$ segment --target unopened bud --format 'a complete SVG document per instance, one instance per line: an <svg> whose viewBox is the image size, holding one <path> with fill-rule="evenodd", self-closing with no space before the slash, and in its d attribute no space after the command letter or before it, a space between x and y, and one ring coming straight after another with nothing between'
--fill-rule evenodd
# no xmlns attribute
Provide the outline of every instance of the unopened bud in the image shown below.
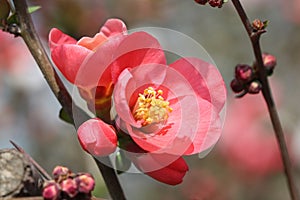
<svg viewBox="0 0 300 200"><path fill-rule="evenodd" d="M242 83L236 79L233 79L231 82L230 86L233 92L238 93L239 93L244 90L244 87Z"/></svg>
<svg viewBox="0 0 300 200"><path fill-rule="evenodd" d="M252 67L249 67L251 66L244 64L240 64L242 65L237 65L235 69L235 75L236 79L241 80L243 82L247 82L251 80L253 75L253 71Z"/></svg>
<svg viewBox="0 0 300 200"><path fill-rule="evenodd" d="M53 171L52 173L54 177L55 180L59 182L61 182L58 180L63 180L67 178L70 173L71 175L71 171L66 167L60 166L56 166Z"/></svg>
<svg viewBox="0 0 300 200"><path fill-rule="evenodd" d="M94 189L95 183L95 182L93 178L90 174L83 174L79 175L79 176L75 178L75 180L77 184L79 192L86 193L84 194L88 194Z"/></svg>
<svg viewBox="0 0 300 200"><path fill-rule="evenodd" d="M266 21L262 22L261 20L257 19L256 19L252 22L252 26L255 32L256 31L257 31L265 29L268 23L268 21Z"/></svg>
<svg viewBox="0 0 300 200"><path fill-rule="evenodd" d="M195 0L195 2L199 4L204 5L207 3L208 3L209 0Z"/></svg>
<svg viewBox="0 0 300 200"><path fill-rule="evenodd" d="M42 194L44 199L49 200L58 200L58 198L60 194L60 192L59 187L57 183L51 181L51 182L46 183L46 184L43 189L43 193Z"/></svg>
<svg viewBox="0 0 300 200"><path fill-rule="evenodd" d="M248 88L248 93L251 94L255 94L259 93L262 87L261 83L258 81L255 81L251 82Z"/></svg>
<svg viewBox="0 0 300 200"><path fill-rule="evenodd" d="M267 71L268 75L271 75L272 74L275 67L277 63L277 61L276 57L270 54L264 53L262 54L263 62L263 63Z"/></svg>
<svg viewBox="0 0 300 200"><path fill-rule="evenodd" d="M221 8L224 3L224 0L209 0L209 4L213 7L216 7Z"/></svg>
<svg viewBox="0 0 300 200"><path fill-rule="evenodd" d="M75 180L70 178L67 179L61 182L61 190L67 194L68 194L69 197L75 197L77 195L78 191L77 184Z"/></svg>

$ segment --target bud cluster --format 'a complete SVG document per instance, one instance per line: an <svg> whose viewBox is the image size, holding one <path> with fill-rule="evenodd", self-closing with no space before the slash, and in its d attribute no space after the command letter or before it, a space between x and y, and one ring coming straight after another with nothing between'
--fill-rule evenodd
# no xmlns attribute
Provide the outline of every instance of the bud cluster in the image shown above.
<svg viewBox="0 0 300 200"><path fill-rule="evenodd" d="M55 179L45 183L43 190L43 198L47 200L58 200L62 199L71 200L87 200L91 199L91 193L94 188L95 184L94 178L90 174L86 173L72 173L68 168L60 166L56 166L52 173L54 178Z"/></svg>
<svg viewBox="0 0 300 200"><path fill-rule="evenodd" d="M255 94L259 93L262 87L262 86L258 78L257 72L256 65L250 66L246 64L238 64L235 68L235 78L232 80L230 85L233 92L242 94L238 96L240 96L240 97L248 93L251 94ZM264 67L268 76L272 74L276 64L276 57L270 54L265 53L262 55Z"/></svg>
<svg viewBox="0 0 300 200"><path fill-rule="evenodd" d="M221 8L225 2L224 0L195 0L195 2L199 4L204 5L207 3L211 4L210 5L210 6L215 7Z"/></svg>

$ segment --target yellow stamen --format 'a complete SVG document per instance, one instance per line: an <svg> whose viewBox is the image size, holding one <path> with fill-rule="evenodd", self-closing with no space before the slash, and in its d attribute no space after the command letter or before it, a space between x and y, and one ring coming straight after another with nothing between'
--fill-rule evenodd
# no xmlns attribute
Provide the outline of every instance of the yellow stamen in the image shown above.
<svg viewBox="0 0 300 200"><path fill-rule="evenodd" d="M155 91L152 87L149 87L145 89L143 94L139 94L133 113L135 119L142 122L142 125L145 126L154 123L159 123L163 122L168 119L169 115L170 111L171 113L173 108L169 107L169 102L164 100L164 98L160 95L164 94L162 90Z"/></svg>

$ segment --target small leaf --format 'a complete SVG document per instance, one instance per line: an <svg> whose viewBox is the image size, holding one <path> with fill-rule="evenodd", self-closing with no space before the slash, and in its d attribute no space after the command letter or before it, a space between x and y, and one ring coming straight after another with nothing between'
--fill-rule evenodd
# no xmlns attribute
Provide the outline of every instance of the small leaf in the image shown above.
<svg viewBox="0 0 300 200"><path fill-rule="evenodd" d="M59 118L64 121L68 123L73 124L73 120L72 119L63 108L62 108L59 113Z"/></svg>
<svg viewBox="0 0 300 200"><path fill-rule="evenodd" d="M116 167L118 175L119 174L121 174L125 172L129 169L131 165L131 161L125 156L123 150L120 150L117 154L115 160Z"/></svg>
<svg viewBox="0 0 300 200"><path fill-rule="evenodd" d="M42 7L40 6L30 6L29 8L28 6L28 11L30 14L40 9Z"/></svg>
<svg viewBox="0 0 300 200"><path fill-rule="evenodd" d="M19 24L16 22L18 22L16 14L15 13L11 15L10 15L7 20L7 24Z"/></svg>
<svg viewBox="0 0 300 200"><path fill-rule="evenodd" d="M264 29L268 26L269 22L269 20L267 20L263 22L264 26Z"/></svg>

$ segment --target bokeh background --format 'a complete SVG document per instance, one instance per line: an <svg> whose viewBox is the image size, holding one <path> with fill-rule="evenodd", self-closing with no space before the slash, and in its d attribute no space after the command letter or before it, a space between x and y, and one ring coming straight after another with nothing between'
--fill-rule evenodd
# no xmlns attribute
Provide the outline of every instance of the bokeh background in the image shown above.
<svg viewBox="0 0 300 200"><path fill-rule="evenodd" d="M214 9L208 6L197 5L193 0L70 0L54 0L50 1L30 0L29 4L43 7L32 15L39 34L46 48L48 33L53 26L76 38L94 35L108 18L115 17L123 19L129 28L151 26L169 28L186 34L201 44L210 54L223 76L228 89L227 116L222 137L210 154L201 160L197 155L185 158L191 167L182 184L174 187L160 183L142 174L123 174L119 177L128 199L137 200L143 199L147 200L154 199L171 200L175 199L204 200L242 200L264 199L280 200L289 198L286 182L281 170L282 168L277 147L264 103L261 97L248 95L242 99L235 99L228 86L233 77L233 71L236 64L241 63L252 64L254 58L249 40L236 12L229 1L222 9ZM29 52L21 39L0 31L0 148L12 148L8 140L12 140L20 145L49 172L57 165L64 165L75 171L89 171L97 178L97 184L94 195L109 199L108 194L100 174L91 158L81 150L73 127L59 120L58 115L60 107L47 85ZM299 105L300 95L300 0L242 0L251 20L257 18L270 21L267 31L261 38L263 51L275 54L279 62L271 79L272 87L286 135L295 168L295 177L300 189L300 109Z"/></svg>

